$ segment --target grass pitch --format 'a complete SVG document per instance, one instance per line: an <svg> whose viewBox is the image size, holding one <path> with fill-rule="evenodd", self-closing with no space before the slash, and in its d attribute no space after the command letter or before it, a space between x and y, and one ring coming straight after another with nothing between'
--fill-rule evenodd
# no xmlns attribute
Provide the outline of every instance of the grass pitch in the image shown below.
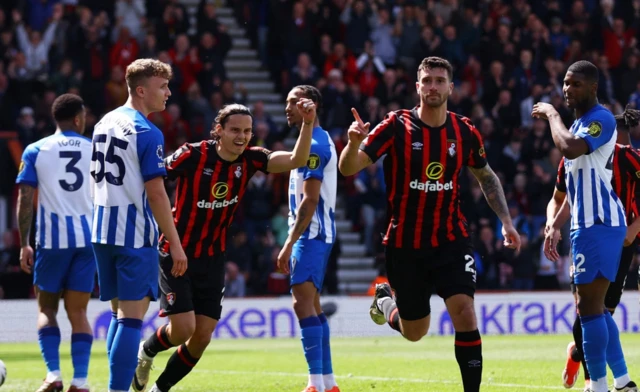
<svg viewBox="0 0 640 392"><path fill-rule="evenodd" d="M400 338L368 338L332 339L333 365L341 391L418 392L462 391L458 366L454 356L452 336L428 337L417 343L411 343ZM241 392L266 391L300 392L306 385L306 365L299 340L295 339L214 340L196 368L171 391ZM560 375L564 366L566 345L572 337L568 335L542 335L538 336L483 336L484 370L482 392L563 390ZM34 344L0 344L0 357L7 365L8 377L0 392L18 391L23 392L35 391L40 385L46 370L40 355L38 345ZM93 391L107 391L108 367L104 341L97 341L93 347L89 379ZM632 379L640 380L640 335L622 334L622 341ZM61 344L61 365L66 388L71 379L72 373L69 341ZM151 377L152 382L159 376L172 350L158 355ZM582 390L582 377L573 389Z"/></svg>

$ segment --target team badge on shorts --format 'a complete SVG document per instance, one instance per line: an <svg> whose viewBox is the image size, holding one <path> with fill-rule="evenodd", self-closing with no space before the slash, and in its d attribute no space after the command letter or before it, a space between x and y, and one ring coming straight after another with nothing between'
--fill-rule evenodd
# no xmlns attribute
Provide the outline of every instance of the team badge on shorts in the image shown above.
<svg viewBox="0 0 640 392"><path fill-rule="evenodd" d="M175 293L171 292L173 293L168 293L166 296L167 301L169 305L173 305L175 302Z"/></svg>

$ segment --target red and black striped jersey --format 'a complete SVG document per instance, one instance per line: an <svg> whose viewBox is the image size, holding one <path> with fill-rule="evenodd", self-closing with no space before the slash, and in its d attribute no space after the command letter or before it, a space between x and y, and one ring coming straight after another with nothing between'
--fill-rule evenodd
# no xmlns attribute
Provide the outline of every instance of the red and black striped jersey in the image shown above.
<svg viewBox="0 0 640 392"><path fill-rule="evenodd" d="M184 250L188 258L199 258L225 252L227 230L246 189L248 182L257 170L266 172L270 151L260 147L249 147L233 162L226 161L218 155L215 141L208 140L196 143L186 144L165 160L168 179L177 179L173 212L174 220ZM165 236L160 236L160 249L165 252L169 252L169 244Z"/></svg>
<svg viewBox="0 0 640 392"><path fill-rule="evenodd" d="M481 135L469 119L449 111L445 123L439 127L430 127L420 119L416 108L409 110L400 110L388 113L380 124L371 131L360 147L374 162L386 154L383 164L386 187L388 228L383 240L384 245L400 248L416 249L433 248L468 236L466 219L460 209L459 176L464 165L482 169L487 163Z"/></svg>
<svg viewBox="0 0 640 392"><path fill-rule="evenodd" d="M640 154L630 146L616 144L613 156L612 165L612 177L611 181L613 189L625 208L627 224L630 224L638 214L640 203L637 199L636 189L640 189ZM566 193L566 189L564 158L562 158L559 165L556 183L556 189Z"/></svg>

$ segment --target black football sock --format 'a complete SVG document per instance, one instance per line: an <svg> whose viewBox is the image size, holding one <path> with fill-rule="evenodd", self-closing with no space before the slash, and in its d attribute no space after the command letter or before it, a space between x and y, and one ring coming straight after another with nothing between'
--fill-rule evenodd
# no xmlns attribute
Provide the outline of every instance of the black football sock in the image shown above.
<svg viewBox="0 0 640 392"><path fill-rule="evenodd" d="M177 349L169 359L163 372L159 377L155 384L162 392L167 392L190 372L199 360L199 358L195 358L189 353L185 343Z"/></svg>
<svg viewBox="0 0 640 392"><path fill-rule="evenodd" d="M152 358L156 356L160 352L167 350L173 346L169 340L168 336L166 331L168 324L166 324L156 330L156 332L145 341L143 345L143 349L146 355Z"/></svg>
<svg viewBox="0 0 640 392"><path fill-rule="evenodd" d="M464 392L479 392L482 376L483 363L482 360L482 344L479 330L468 332L456 332L455 337L455 354L461 373L463 384Z"/></svg>

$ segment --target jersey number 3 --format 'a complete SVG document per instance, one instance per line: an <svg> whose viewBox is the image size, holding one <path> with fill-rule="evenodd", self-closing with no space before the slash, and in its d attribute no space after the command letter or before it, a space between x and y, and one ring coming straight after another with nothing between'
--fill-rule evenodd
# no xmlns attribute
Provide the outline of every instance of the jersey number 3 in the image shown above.
<svg viewBox="0 0 640 392"><path fill-rule="evenodd" d="M123 150L127 149L129 143L128 141L112 137L107 149L106 154L98 150L97 147L98 143L106 143L108 135L102 134L94 136L93 141L93 150L92 159L95 163L95 171L92 171L91 174L96 182L97 183L101 182L104 178L110 184L118 186L122 185L126 170L125 164L122 158L116 152L116 148ZM116 176L111 172L106 172L105 167L105 162L118 166L117 167L118 176Z"/></svg>
<svg viewBox="0 0 640 392"><path fill-rule="evenodd" d="M59 158L70 158L70 160L65 167L66 173L71 173L75 175L76 179L73 183L69 183L64 179L59 180L59 183L63 190L70 192L76 191L82 186L83 182L83 175L81 171L75 166L82 157L82 153L79 151L59 151Z"/></svg>

